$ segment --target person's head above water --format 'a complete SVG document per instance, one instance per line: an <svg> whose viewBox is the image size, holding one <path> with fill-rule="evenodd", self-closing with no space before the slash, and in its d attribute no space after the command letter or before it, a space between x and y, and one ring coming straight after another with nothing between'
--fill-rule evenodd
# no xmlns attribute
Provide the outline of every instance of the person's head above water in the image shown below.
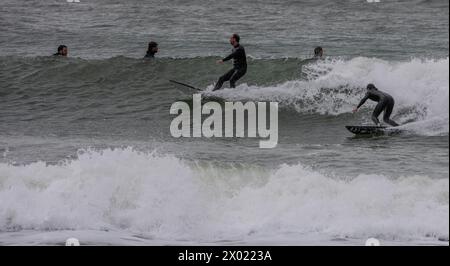
<svg viewBox="0 0 450 266"><path fill-rule="evenodd" d="M377 90L377 89L374 84L371 83L367 85L366 89L369 90Z"/></svg>
<svg viewBox="0 0 450 266"><path fill-rule="evenodd" d="M152 41L150 43L149 41L147 53L146 57L147 56L153 56L157 53L159 49L158 48L158 44L156 42Z"/></svg>
<svg viewBox="0 0 450 266"><path fill-rule="evenodd" d="M319 46L315 48L314 51L314 57L317 58L321 58L323 55L323 48Z"/></svg>
<svg viewBox="0 0 450 266"><path fill-rule="evenodd" d="M60 56L67 56L68 54L68 49L66 45L59 45L57 49L57 53L53 54L55 55Z"/></svg>
<svg viewBox="0 0 450 266"><path fill-rule="evenodd" d="M238 46L240 41L240 36L238 34L234 33L230 38L230 44L234 47Z"/></svg>

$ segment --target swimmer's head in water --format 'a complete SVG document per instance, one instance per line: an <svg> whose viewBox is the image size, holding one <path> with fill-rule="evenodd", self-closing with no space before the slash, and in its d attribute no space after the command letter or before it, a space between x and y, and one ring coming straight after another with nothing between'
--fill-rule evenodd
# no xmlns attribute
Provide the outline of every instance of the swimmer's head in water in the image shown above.
<svg viewBox="0 0 450 266"><path fill-rule="evenodd" d="M377 89L374 84L371 83L367 85L367 90L377 90Z"/></svg>
<svg viewBox="0 0 450 266"><path fill-rule="evenodd" d="M234 46L237 46L239 44L240 40L240 36L238 34L234 33L230 38L230 44Z"/></svg>
<svg viewBox="0 0 450 266"><path fill-rule="evenodd" d="M151 53L154 54L158 52L158 44L156 42L152 41L150 43L149 41L147 53Z"/></svg>
<svg viewBox="0 0 450 266"><path fill-rule="evenodd" d="M318 48L317 46L314 50L314 57L322 57L323 55L323 48L319 46Z"/></svg>
<svg viewBox="0 0 450 266"><path fill-rule="evenodd" d="M68 49L66 45L59 45L57 49L57 51L56 55L65 56L69 55L68 54Z"/></svg>

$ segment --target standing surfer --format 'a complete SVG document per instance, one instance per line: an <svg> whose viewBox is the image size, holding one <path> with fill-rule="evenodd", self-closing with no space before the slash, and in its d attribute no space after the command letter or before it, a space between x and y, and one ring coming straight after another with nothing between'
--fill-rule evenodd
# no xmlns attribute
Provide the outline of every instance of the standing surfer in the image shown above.
<svg viewBox="0 0 450 266"><path fill-rule="evenodd" d="M230 38L230 44L233 46L232 53L226 57L222 59L217 61L217 63L222 63L231 59L233 59L233 68L226 73L220 77L213 90L213 91L221 89L223 82L230 81L230 87L235 88L236 81L246 74L247 68L247 63L245 50L243 46L239 42L241 37L237 34L233 34Z"/></svg>
<svg viewBox="0 0 450 266"><path fill-rule="evenodd" d="M357 112L358 110L366 101L368 99L378 102L374 110L372 115L372 119L377 126L380 126L380 121L379 123L378 117L384 110L383 121L392 126L399 126L396 122L390 119L394 105L394 100L392 96L384 92L380 91L372 84L367 84L367 91L365 96L360 102L357 107L352 112Z"/></svg>

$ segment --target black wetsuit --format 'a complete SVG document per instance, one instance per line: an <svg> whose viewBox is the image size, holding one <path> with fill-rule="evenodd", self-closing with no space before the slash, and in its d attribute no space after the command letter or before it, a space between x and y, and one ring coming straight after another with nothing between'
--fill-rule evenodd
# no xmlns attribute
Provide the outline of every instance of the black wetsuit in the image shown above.
<svg viewBox="0 0 450 266"><path fill-rule="evenodd" d="M247 63L245 50L243 46L239 45L234 47L231 54L224 58L223 61L227 61L233 58L233 69L230 70L222 76L220 77L213 90L217 90L221 88L224 82L230 80L230 88L235 88L236 81L246 74L247 68Z"/></svg>
<svg viewBox="0 0 450 266"><path fill-rule="evenodd" d="M155 57L155 52L147 52L145 56L143 57L146 58L150 58L148 59L153 58Z"/></svg>
<svg viewBox="0 0 450 266"><path fill-rule="evenodd" d="M369 89L366 94L364 98L362 99L357 107L358 108L364 104L367 99L370 99L374 101L378 102L374 110L372 115L372 119L376 125L380 124L378 117L384 109L383 121L393 126L399 126L396 122L390 119L393 110L394 104L394 100L392 96L386 93L380 91L376 89Z"/></svg>

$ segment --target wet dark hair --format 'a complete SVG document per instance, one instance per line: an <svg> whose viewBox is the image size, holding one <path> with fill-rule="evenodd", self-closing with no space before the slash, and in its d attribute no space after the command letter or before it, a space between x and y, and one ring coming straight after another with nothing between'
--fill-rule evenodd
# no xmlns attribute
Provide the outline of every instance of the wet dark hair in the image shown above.
<svg viewBox="0 0 450 266"><path fill-rule="evenodd" d="M319 46L315 48L314 51L314 55L317 56L323 51L323 48Z"/></svg>
<svg viewBox="0 0 450 266"><path fill-rule="evenodd" d="M235 33L231 36L239 43L240 41L240 36L237 34Z"/></svg>
<svg viewBox="0 0 450 266"><path fill-rule="evenodd" d="M374 84L371 83L367 85L367 90L377 90L377 89Z"/></svg>
<svg viewBox="0 0 450 266"><path fill-rule="evenodd" d="M59 45L57 49L58 54L60 52L65 48L67 48L67 46L65 45Z"/></svg>
<svg viewBox="0 0 450 266"><path fill-rule="evenodd" d="M150 43L149 41L148 48L148 52L150 52L152 48L154 48L158 46L158 44L156 42L152 41Z"/></svg>

